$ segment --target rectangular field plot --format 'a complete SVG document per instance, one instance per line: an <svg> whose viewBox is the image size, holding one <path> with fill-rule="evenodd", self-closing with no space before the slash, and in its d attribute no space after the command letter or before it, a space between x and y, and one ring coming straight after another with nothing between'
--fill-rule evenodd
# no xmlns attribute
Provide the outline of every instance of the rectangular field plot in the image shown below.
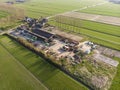
<svg viewBox="0 0 120 90"><path fill-rule="evenodd" d="M0 90L19 90L17 89L22 90L47 90L44 86L39 83L30 73L29 74L27 70L26 72L26 69L21 66L11 54L0 44Z"/></svg>

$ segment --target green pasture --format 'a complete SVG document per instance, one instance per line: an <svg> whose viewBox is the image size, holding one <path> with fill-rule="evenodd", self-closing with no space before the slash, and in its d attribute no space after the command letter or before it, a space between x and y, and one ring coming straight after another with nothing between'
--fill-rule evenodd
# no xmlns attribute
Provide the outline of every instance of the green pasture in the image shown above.
<svg viewBox="0 0 120 90"><path fill-rule="evenodd" d="M35 17L37 18L42 16L45 17L57 14L62 13L76 9L79 9L86 6L95 4L103 2L105 0L30 0L27 2L23 3L15 4L15 6L25 9L26 13L26 15L31 17Z"/></svg>
<svg viewBox="0 0 120 90"><path fill-rule="evenodd" d="M17 61L15 57L13 57L0 43L0 90L46 90L37 80L32 77L32 75L31 75L22 67L21 66Z"/></svg>
<svg viewBox="0 0 120 90"><path fill-rule="evenodd" d="M0 10L0 18L7 17L5 16L9 15L7 12Z"/></svg>
<svg viewBox="0 0 120 90"><path fill-rule="evenodd" d="M83 90L87 90L87 88L78 82L74 80L55 67L44 60L39 56L30 51L19 44L13 40L5 36L4 36L0 39L0 43L5 46L3 47L6 48L13 57L14 57L20 62L32 73L47 87L51 90L79 90L79 89Z"/></svg>
<svg viewBox="0 0 120 90"><path fill-rule="evenodd" d="M113 16L120 17L120 4L115 4L111 2L110 2L106 3L106 4L94 7L85 9L83 10L78 11L81 12L82 12L96 14L104 15Z"/></svg>
<svg viewBox="0 0 120 90"><path fill-rule="evenodd" d="M119 83L120 85L120 63L117 68L117 73L114 79L113 80L110 90L120 90ZM112 58L114 59L120 62L120 58Z"/></svg>

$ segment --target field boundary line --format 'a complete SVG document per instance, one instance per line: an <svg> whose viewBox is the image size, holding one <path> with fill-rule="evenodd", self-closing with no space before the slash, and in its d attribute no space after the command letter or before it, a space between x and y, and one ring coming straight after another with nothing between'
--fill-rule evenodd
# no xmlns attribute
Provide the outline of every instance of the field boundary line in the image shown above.
<svg viewBox="0 0 120 90"><path fill-rule="evenodd" d="M41 85L47 90L50 90L38 79L36 79L38 78L34 76L23 64L18 61L16 57L13 56L5 46L1 43L0 44L6 51L7 51L10 56L14 58L14 61L18 64L31 76Z"/></svg>

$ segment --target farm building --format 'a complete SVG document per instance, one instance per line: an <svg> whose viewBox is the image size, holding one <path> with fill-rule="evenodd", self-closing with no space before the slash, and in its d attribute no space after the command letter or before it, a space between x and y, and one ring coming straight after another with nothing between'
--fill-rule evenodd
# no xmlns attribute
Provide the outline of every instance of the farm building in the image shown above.
<svg viewBox="0 0 120 90"><path fill-rule="evenodd" d="M27 34L27 37L29 33L30 39L32 39L31 36L33 37L34 36L39 40L41 40L47 42L52 42L54 35L54 34L49 33L45 31L37 29L33 29L32 32L28 30L24 30L20 31L23 33L20 33L26 36ZM20 30L19 28L18 30Z"/></svg>
<svg viewBox="0 0 120 90"><path fill-rule="evenodd" d="M25 2L25 0L16 0L16 2Z"/></svg>
<svg viewBox="0 0 120 90"><path fill-rule="evenodd" d="M40 37L41 37L47 41L52 41L52 40L54 36L55 35L48 32L41 30L37 29L33 29L32 32L33 33L39 36Z"/></svg>
<svg viewBox="0 0 120 90"><path fill-rule="evenodd" d="M120 4L120 0L108 0L111 2L118 4Z"/></svg>
<svg viewBox="0 0 120 90"><path fill-rule="evenodd" d="M25 17L23 21L28 23L29 27L36 28L42 28L48 21L48 19L44 18L42 20L38 20L33 18Z"/></svg>

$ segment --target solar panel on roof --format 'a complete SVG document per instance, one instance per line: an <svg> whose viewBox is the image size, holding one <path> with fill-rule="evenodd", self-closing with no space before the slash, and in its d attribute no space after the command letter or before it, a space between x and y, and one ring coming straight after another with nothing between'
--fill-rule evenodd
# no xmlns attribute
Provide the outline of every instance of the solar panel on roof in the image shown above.
<svg viewBox="0 0 120 90"><path fill-rule="evenodd" d="M24 29L24 33L28 33L37 37L39 38L37 39L40 39L45 40L46 38L35 33L25 30Z"/></svg>
<svg viewBox="0 0 120 90"><path fill-rule="evenodd" d="M53 36L53 34L49 33L48 32L36 29L35 29L33 30L32 31L32 32L44 37L49 39L49 38Z"/></svg>

